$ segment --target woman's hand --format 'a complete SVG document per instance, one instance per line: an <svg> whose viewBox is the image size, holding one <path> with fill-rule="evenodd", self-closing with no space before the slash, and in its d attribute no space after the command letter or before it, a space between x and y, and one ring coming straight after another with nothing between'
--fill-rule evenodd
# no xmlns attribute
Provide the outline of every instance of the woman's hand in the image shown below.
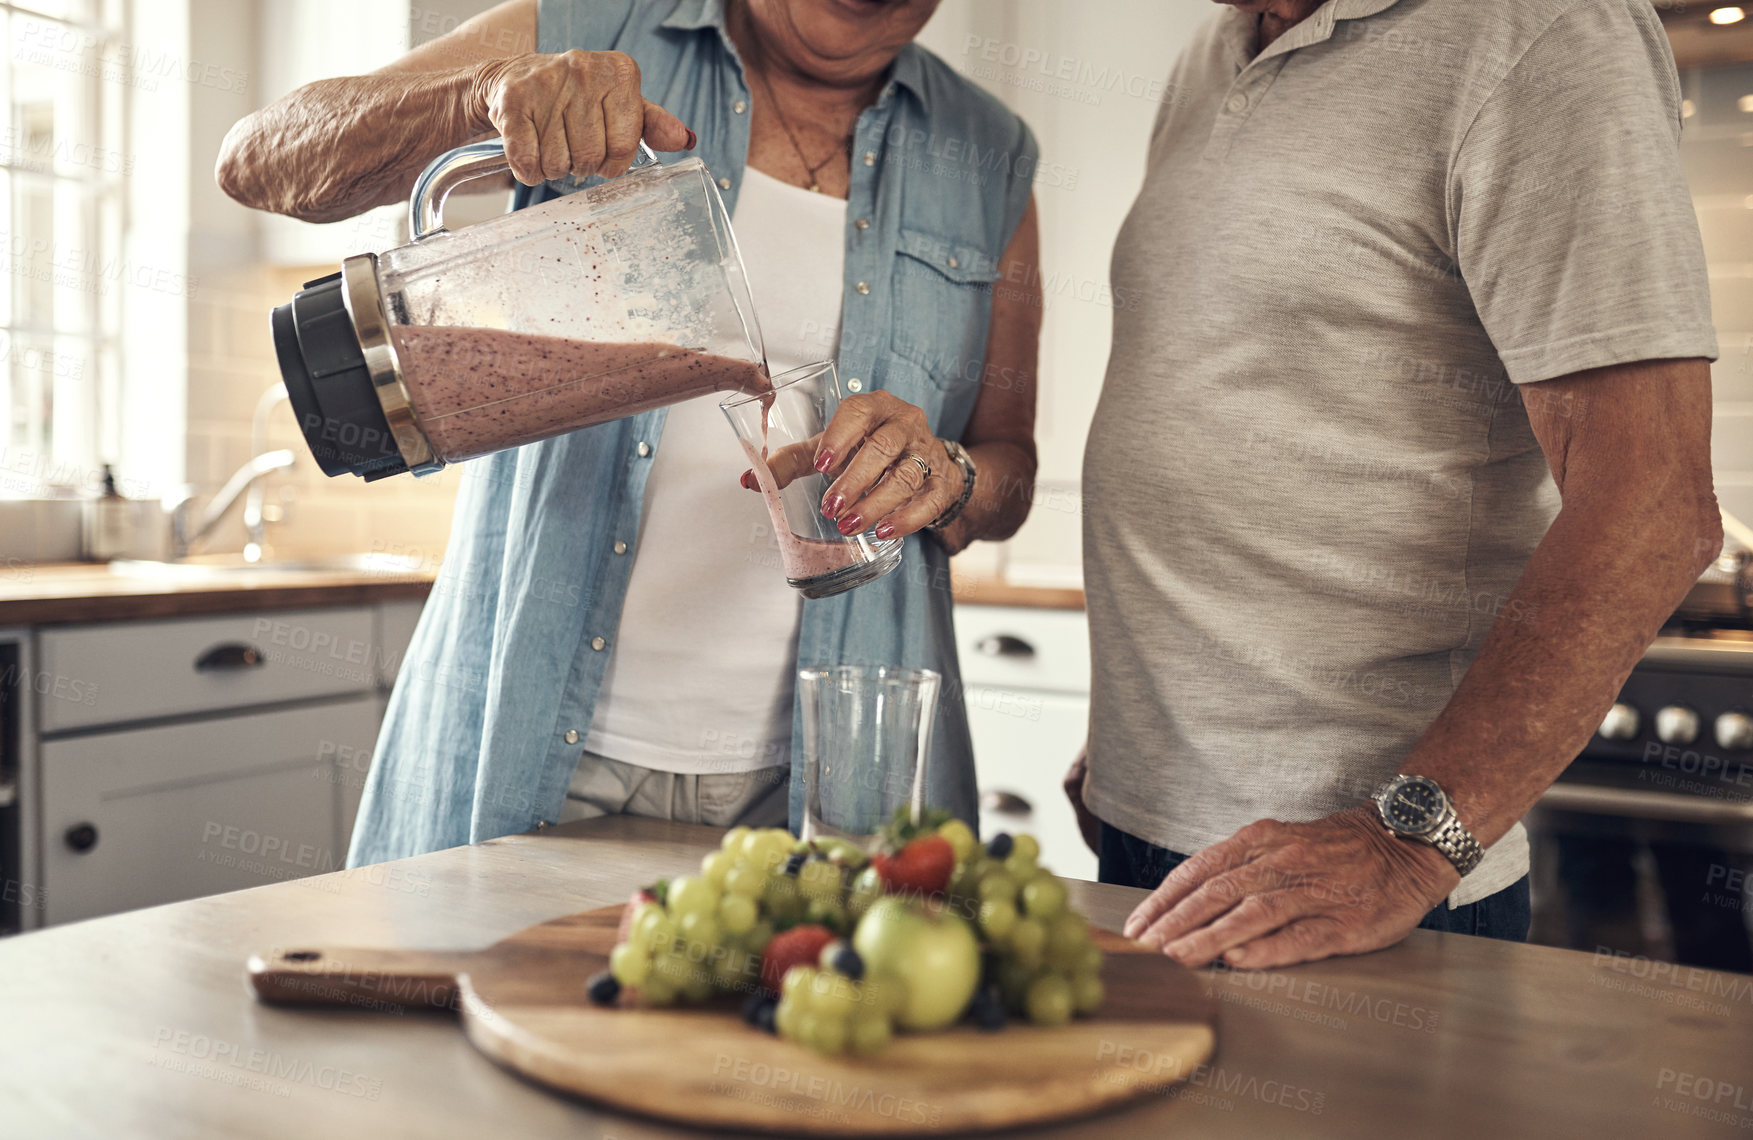
<svg viewBox="0 0 1753 1140"><path fill-rule="evenodd" d="M568 173L614 175L628 168L641 136L657 151L690 149L695 138L673 115L641 99L639 69L628 56L609 52L530 53L538 39L538 0L507 0L370 74L314 81L243 118L227 132L214 173L223 192L245 205L315 222L334 222L378 205L406 203L418 175L435 156L491 133L503 135L513 176L530 186ZM464 193L504 188L503 178L465 183Z"/></svg>
<svg viewBox="0 0 1753 1140"><path fill-rule="evenodd" d="M931 431L924 411L882 390L845 398L825 431L810 444L794 444L774 452L767 461L779 488L812 471L834 477L819 506L824 517L836 521L840 533L853 536L873 527L879 540L903 536L922 530L960 498L965 475ZM751 470L741 479L745 487L758 488Z"/></svg>
<svg viewBox="0 0 1753 1140"><path fill-rule="evenodd" d="M695 134L665 109L642 99L639 66L623 53L571 50L558 54L528 53L480 63L474 87L475 117L501 133L513 175L527 186L570 175L615 177L629 169L642 136L657 151L677 151L694 147Z"/></svg>

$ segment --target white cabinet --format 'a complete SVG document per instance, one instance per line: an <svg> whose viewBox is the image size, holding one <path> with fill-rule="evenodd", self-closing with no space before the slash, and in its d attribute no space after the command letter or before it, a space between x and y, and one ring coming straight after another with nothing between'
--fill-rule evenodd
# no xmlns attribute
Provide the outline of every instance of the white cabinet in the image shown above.
<svg viewBox="0 0 1753 1140"><path fill-rule="evenodd" d="M341 792L339 750L369 749L379 723L376 694L360 694L345 700L289 710L226 716L194 723L86 735L46 742L41 746L46 922L57 923L337 870L345 865L345 846L339 827Z"/></svg>
<svg viewBox="0 0 1753 1140"><path fill-rule="evenodd" d="M378 626L376 644L379 648L377 660L377 683L386 690L393 686L424 607L424 601L401 601L382 604L378 609Z"/></svg>
<svg viewBox="0 0 1753 1140"><path fill-rule="evenodd" d="M981 834L1024 831L1034 834L1043 847L1043 862L1061 875L1094 880L1098 860L1084 842L1062 787L1063 776L1087 738L1089 707L1089 653L1086 616L1080 611L961 605L956 607L956 627L981 800Z"/></svg>
<svg viewBox="0 0 1753 1140"><path fill-rule="evenodd" d="M423 603L394 603L42 628L34 633L36 658L22 759L38 793L29 799L16 853L20 866L41 868L33 878L44 901L19 917L25 926L67 921L336 870L342 866L388 690L399 668Z"/></svg>
<svg viewBox="0 0 1753 1140"><path fill-rule="evenodd" d="M338 607L193 618L108 623L43 630L38 639L43 671L66 682L42 704L41 728L44 733L293 700L364 692L376 687L383 652L374 635L374 611L368 607Z"/></svg>

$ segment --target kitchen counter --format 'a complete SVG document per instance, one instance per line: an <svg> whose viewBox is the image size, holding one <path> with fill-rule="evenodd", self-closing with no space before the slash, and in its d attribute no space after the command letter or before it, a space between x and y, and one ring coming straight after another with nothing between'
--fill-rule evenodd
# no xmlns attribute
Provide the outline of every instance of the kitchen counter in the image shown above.
<svg viewBox="0 0 1753 1140"><path fill-rule="evenodd" d="M302 944L472 949L551 917L623 900L636 885L694 867L720 834L708 828L612 817L381 865L83 922L0 942L0 1110L8 1135L201 1138L345 1136L698 1137L706 1135L569 1102L505 1072L474 1050L447 1014L273 1008L255 1003L243 974L250 953ZM1746 1135L1753 1105L1753 978L1417 931L1404 944L1383 952L1265 973L1203 973L1202 982L1221 1001L1217 1056L1186 1085L1114 1114L1031 1133L1045 1136L1351 1137L1402 1133L1444 1137ZM1140 891L1074 883L1073 898L1097 923L1117 928Z"/></svg>
<svg viewBox="0 0 1753 1140"><path fill-rule="evenodd" d="M431 588L435 567L411 571L276 569L193 576L114 573L107 565L85 563L7 564L0 560L0 626L34 626L362 604L425 598Z"/></svg>
<svg viewBox="0 0 1753 1140"><path fill-rule="evenodd" d="M426 598L436 574L436 564L407 572L286 569L189 576L115 573L105 565L85 563L24 564L0 562L0 626L32 626L356 604ZM1084 609L1084 592L1078 587L1029 585L956 573L953 579L954 596L960 604L1075 610Z"/></svg>
<svg viewBox="0 0 1753 1140"><path fill-rule="evenodd" d="M999 577L985 577L952 570L952 584L954 599L958 604L1082 611L1085 607L1085 595L1081 586L1065 585L1047 585L1019 582Z"/></svg>

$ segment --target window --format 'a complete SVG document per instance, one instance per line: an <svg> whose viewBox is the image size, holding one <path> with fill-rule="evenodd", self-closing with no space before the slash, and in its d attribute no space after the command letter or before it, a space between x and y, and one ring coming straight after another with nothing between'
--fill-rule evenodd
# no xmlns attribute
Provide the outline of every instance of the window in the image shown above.
<svg viewBox="0 0 1753 1140"><path fill-rule="evenodd" d="M121 252L126 182L134 166L122 143L126 98L137 71L123 37L127 0L17 0L0 3L0 21L10 50L0 60L0 105L7 115L0 132L0 405L0 497L32 496L67 487L91 490L99 467L119 453L120 359L117 342L130 274Z"/></svg>

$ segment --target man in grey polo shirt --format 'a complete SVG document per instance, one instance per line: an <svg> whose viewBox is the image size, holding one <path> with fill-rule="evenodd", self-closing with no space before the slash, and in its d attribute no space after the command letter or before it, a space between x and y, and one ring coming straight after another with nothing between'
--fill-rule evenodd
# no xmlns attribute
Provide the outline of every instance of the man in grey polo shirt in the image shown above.
<svg viewBox="0 0 1753 1140"><path fill-rule="evenodd" d="M1179 59L1151 139L1145 184L1116 244L1114 347L1086 455L1086 584L1095 665L1087 782L1080 763L1067 785L1101 821L1102 878L1155 888L1126 928L1183 962L1258 967L1381 948L1420 925L1521 939L1528 923L1524 813L1580 748L1662 622L1721 545L1709 464L1710 360L1716 352L1700 238L1677 158L1681 98L1667 41L1647 0L1230 0Z"/></svg>

